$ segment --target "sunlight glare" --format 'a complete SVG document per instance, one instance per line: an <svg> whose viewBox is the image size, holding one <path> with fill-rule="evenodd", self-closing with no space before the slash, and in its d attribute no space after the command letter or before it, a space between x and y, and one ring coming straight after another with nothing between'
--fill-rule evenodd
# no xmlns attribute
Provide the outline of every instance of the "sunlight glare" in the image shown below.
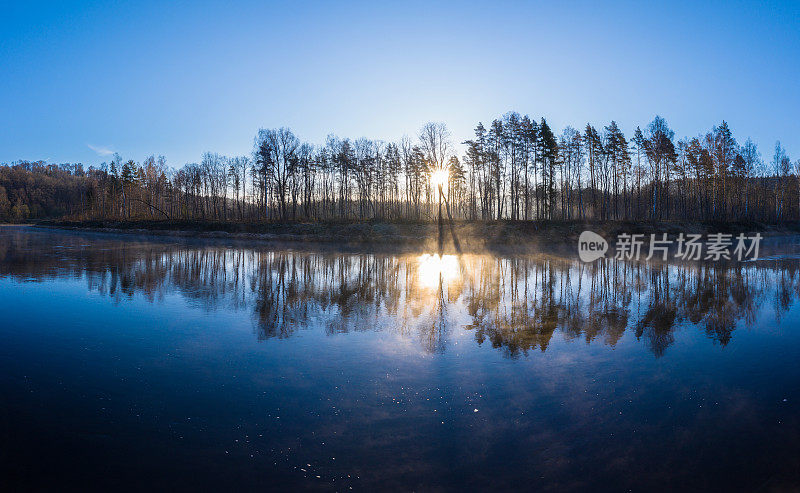
<svg viewBox="0 0 800 493"><path fill-rule="evenodd" d="M443 189L446 189L448 184L449 178L449 173L447 169L436 169L431 173L430 180L433 186L438 188L439 185L441 185Z"/></svg>
<svg viewBox="0 0 800 493"><path fill-rule="evenodd" d="M420 283L423 287L430 288L438 288L440 280L447 282L457 278L459 274L459 265L456 255L441 255L424 254L419 257L418 274Z"/></svg>

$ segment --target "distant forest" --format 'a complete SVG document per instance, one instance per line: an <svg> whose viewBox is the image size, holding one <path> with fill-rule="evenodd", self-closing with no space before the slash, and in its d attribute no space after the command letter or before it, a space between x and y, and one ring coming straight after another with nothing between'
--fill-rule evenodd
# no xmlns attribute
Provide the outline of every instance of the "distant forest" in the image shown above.
<svg viewBox="0 0 800 493"><path fill-rule="evenodd" d="M398 142L328 137L323 146L302 142L287 128L258 130L251 156L228 157L207 151L199 162L172 169L163 156L152 156L138 163L115 154L110 162L86 168L81 164L49 164L42 162L17 162L0 166L0 221L20 222L40 218L123 220L152 219L259 222L292 221L428 221L436 219L438 186L430 177L447 175L443 199L456 220L594 220L755 221L773 223L800 220L800 160L792 162L778 141L771 158L765 161L751 139L738 143L725 121L701 136L677 140L664 118L658 117L628 138L614 121L599 129L589 124L581 131L567 126L558 137L546 122L511 112L491 122L488 128L479 122L471 139L463 142L464 155L458 156L445 124L426 123L415 140L405 137Z"/></svg>

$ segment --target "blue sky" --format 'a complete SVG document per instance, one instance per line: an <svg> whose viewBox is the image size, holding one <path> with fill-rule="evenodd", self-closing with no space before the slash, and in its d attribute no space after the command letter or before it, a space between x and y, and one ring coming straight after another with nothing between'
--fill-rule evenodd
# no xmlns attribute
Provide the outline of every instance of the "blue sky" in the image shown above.
<svg viewBox="0 0 800 493"><path fill-rule="evenodd" d="M304 140L323 144L326 134L393 140L416 133L426 121L445 121L456 143L470 137L474 126L512 110L547 119L560 132L563 126L605 125L613 118L629 136L636 125L645 126L656 113L665 117L678 136L695 136L726 119L740 143L752 136L768 161L779 138L794 161L800 154L800 2L755 3L711 2L698 6L688 2L346 2L74 2L66 1L5 3L0 8L0 163L23 159L96 164L109 159L108 151L137 160L151 154L164 154L172 167L199 160L204 150L230 155L249 154L258 127L289 126Z"/></svg>

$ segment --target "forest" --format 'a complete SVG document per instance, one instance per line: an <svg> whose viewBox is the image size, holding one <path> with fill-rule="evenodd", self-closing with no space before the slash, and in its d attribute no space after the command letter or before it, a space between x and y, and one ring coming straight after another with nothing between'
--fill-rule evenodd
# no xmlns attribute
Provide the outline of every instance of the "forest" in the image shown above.
<svg viewBox="0 0 800 493"><path fill-rule="evenodd" d="M800 160L793 162L778 141L770 158L763 158L751 138L739 143L725 121L696 137L678 139L665 120L659 116L627 137L614 120L601 128L588 124L581 130L568 126L557 135L544 118L538 120L510 111L487 126L478 123L471 138L457 146L443 123L426 123L415 138L404 137L396 142L328 136L323 144L304 143L288 128L258 130L251 155L225 156L210 152L203 153L200 161L173 168L163 156L151 156L138 163L114 153L113 159L97 166L21 161L0 165L0 222L20 222L48 218L80 220L183 220L225 222L434 221L441 197L453 219L471 221L607 221L611 220L658 221L754 221L774 224L800 220Z"/></svg>

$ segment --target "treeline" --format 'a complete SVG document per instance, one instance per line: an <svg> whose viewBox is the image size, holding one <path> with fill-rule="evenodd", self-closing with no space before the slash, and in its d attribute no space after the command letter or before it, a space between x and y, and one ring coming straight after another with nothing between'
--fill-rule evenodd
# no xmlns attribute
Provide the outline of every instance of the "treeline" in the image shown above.
<svg viewBox="0 0 800 493"><path fill-rule="evenodd" d="M80 165L49 165L42 162L20 162L12 165L0 166L0 222L21 222L31 218L58 217L66 216L83 217L90 206L88 192L91 187L91 179Z"/></svg>
<svg viewBox="0 0 800 493"><path fill-rule="evenodd" d="M512 112L492 121L488 128L479 122L472 138L462 143L466 151L458 157L446 126L440 123L426 123L415 140L405 137L398 142L330 137L321 146L303 142L287 128L258 130L251 155L231 157L206 152L200 161L173 170L162 156L152 156L138 163L115 154L110 162L85 169L81 164L49 165L42 162L20 162L0 167L0 221L17 221L46 217L119 220L166 219L230 221L348 221L353 220L426 221L435 219L439 201L437 184L430 177L445 174L449 178L443 189L445 202L454 218L469 220L677 220L706 221L751 220L769 223L800 220L800 160L793 163L778 142L770 160L765 161L750 138L739 144L725 121L701 136L679 139L661 116L627 137L614 121L600 128L588 124L582 131L568 126L558 136L546 122Z"/></svg>

